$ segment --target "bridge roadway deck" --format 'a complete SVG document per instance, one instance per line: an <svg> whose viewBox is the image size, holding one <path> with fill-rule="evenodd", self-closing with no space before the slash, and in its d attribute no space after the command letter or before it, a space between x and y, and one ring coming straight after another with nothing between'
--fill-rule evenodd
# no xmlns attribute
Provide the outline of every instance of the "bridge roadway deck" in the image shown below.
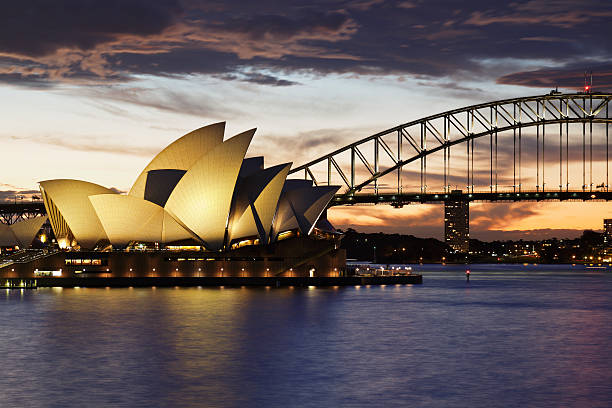
<svg viewBox="0 0 612 408"><path fill-rule="evenodd" d="M418 192L414 193L388 194L369 194L339 195L333 198L329 206L364 204L390 204L394 206L401 206L405 204L434 203L443 203L450 200L461 200L479 202L507 202L530 201L608 201L612 200L612 191L528 191L526 192L480 192L455 194L440 192L422 193Z"/></svg>
<svg viewBox="0 0 612 408"><path fill-rule="evenodd" d="M0 213L13 213L17 212L28 213L38 213L45 214L45 209L43 201L29 201L27 202L0 202Z"/></svg>

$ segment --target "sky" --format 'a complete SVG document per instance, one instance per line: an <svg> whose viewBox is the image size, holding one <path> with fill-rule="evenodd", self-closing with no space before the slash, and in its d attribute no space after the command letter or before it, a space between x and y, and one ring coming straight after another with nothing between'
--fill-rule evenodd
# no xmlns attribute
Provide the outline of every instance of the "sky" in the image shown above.
<svg viewBox="0 0 612 408"><path fill-rule="evenodd" d="M40 180L75 177L126 192L153 155L183 134L207 124L226 120L226 137L257 126L257 132L247 156L265 155L267 165L290 162L297 166L371 134L422 117L459 107L506 98L543 94L555 87L570 93L582 87L584 70L593 71L594 87L605 92L612 89L612 2L582 0L490 2L357 0L301 1L262 0L257 2L176 0L32 0L26 3L11 0L0 2L0 149L0 199L15 200L15 196L35 193ZM608 203L536 203L490 204L471 204L471 236L487 240L577 236L585 229L602 229L602 218L612 217ZM443 208L439 205L410 205L398 210L389 206L338 208L330 209L329 218L338 227L370 232L394 232L441 238L443 234ZM601 155L594 164L602 169Z"/></svg>

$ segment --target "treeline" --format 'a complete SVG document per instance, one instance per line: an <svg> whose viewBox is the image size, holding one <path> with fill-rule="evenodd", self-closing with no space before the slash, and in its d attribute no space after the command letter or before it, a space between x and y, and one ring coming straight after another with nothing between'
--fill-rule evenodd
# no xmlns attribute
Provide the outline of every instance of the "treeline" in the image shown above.
<svg viewBox="0 0 612 408"><path fill-rule="evenodd" d="M581 237L574 239L559 239L502 241L487 242L474 239L470 239L470 253L456 253L444 242L434 238L420 238L410 235L375 233L360 233L350 228L345 231L341 245L347 252L347 258L351 259L381 263L438 263L442 262L503 263L523 262L556 263L600 262L611 256L607 255L612 252L604 242L602 234L589 230L584 231Z"/></svg>
<svg viewBox="0 0 612 408"><path fill-rule="evenodd" d="M360 233L350 228L344 232L341 247L347 250L347 259L355 259L361 261L369 261L381 263L416 263L423 262L427 263L440 262L449 256L450 248L442 241L432 238L420 238L410 235L375 233Z"/></svg>

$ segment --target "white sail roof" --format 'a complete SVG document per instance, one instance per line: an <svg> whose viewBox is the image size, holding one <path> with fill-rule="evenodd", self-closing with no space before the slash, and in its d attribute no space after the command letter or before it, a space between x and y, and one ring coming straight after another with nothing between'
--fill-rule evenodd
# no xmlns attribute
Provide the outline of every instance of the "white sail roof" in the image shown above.
<svg viewBox="0 0 612 408"><path fill-rule="evenodd" d="M46 216L33 217L35 218L25 219L21 220L11 225L10 227L13 232L19 246L23 248L29 247L44 223L48 217Z"/></svg>
<svg viewBox="0 0 612 408"><path fill-rule="evenodd" d="M230 219L230 240L250 236L258 236L262 243L267 242L281 192L292 163L288 163L261 170L243 179L238 185L233 210Z"/></svg>
<svg viewBox="0 0 612 408"><path fill-rule="evenodd" d="M197 161L180 180L167 201L165 208L179 223L195 233L208 249L218 250L222 248L234 189L242 162L256 129L252 129L236 136L215 147Z"/></svg>
<svg viewBox="0 0 612 408"><path fill-rule="evenodd" d="M278 209L274 223L274 236L281 232L294 229L299 228L300 232L306 235L310 234L314 226L326 207L340 187L336 186L300 187L288 180L290 188L283 191L279 203Z"/></svg>
<svg viewBox="0 0 612 408"><path fill-rule="evenodd" d="M129 195L140 198L144 198L147 175L150 170L168 169L187 170L204 155L223 142L225 126L225 122L220 122L200 128L189 133L178 139L169 145L154 157L141 173L130 190Z"/></svg>
<svg viewBox="0 0 612 408"><path fill-rule="evenodd" d="M9 225L0 223L0 247L10 247L18 245L17 240L12 230Z"/></svg>
<svg viewBox="0 0 612 408"><path fill-rule="evenodd" d="M163 207L148 201L127 195L107 194L89 196L92 204L111 244L123 247L133 241L144 242L157 242L162 243L192 238L191 234L177 224L175 220L167 214Z"/></svg>
<svg viewBox="0 0 612 408"><path fill-rule="evenodd" d="M150 162L139 176L128 195L121 195L97 184L76 180L50 180L41 182L40 187L46 210L60 246L80 245L84 249L91 249L101 240L109 240L113 245L124 246L134 241L167 243L189 239L199 240L208 250L219 250L234 239L258 236L263 244L275 239L281 231L298 228L305 235L309 234L339 186L313 187L310 180L286 180L291 164L285 164L263 169L263 157L244 158L255 131L250 129L223 142L225 123L221 122L192 131L169 145ZM19 240L26 242L36 227L38 221L18 226L17 231L0 227L0 243Z"/></svg>
<svg viewBox="0 0 612 408"><path fill-rule="evenodd" d="M78 180L59 179L39 182L43 196L47 213L59 212L59 217L51 215L51 222L55 232L62 230L60 223L65 222L81 247L91 249L95 246L98 241L107 237L94 209L88 197L92 195L103 194L117 194L113 191L97 184Z"/></svg>

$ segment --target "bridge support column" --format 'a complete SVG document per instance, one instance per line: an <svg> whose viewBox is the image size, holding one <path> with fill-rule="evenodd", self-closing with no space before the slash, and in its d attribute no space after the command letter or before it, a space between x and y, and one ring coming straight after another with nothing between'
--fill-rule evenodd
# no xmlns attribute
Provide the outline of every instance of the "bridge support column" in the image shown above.
<svg viewBox="0 0 612 408"><path fill-rule="evenodd" d="M463 195L461 190L453 190L449 196L445 201L444 222L445 230L445 241L455 252L466 253L469 251L469 200Z"/></svg>

